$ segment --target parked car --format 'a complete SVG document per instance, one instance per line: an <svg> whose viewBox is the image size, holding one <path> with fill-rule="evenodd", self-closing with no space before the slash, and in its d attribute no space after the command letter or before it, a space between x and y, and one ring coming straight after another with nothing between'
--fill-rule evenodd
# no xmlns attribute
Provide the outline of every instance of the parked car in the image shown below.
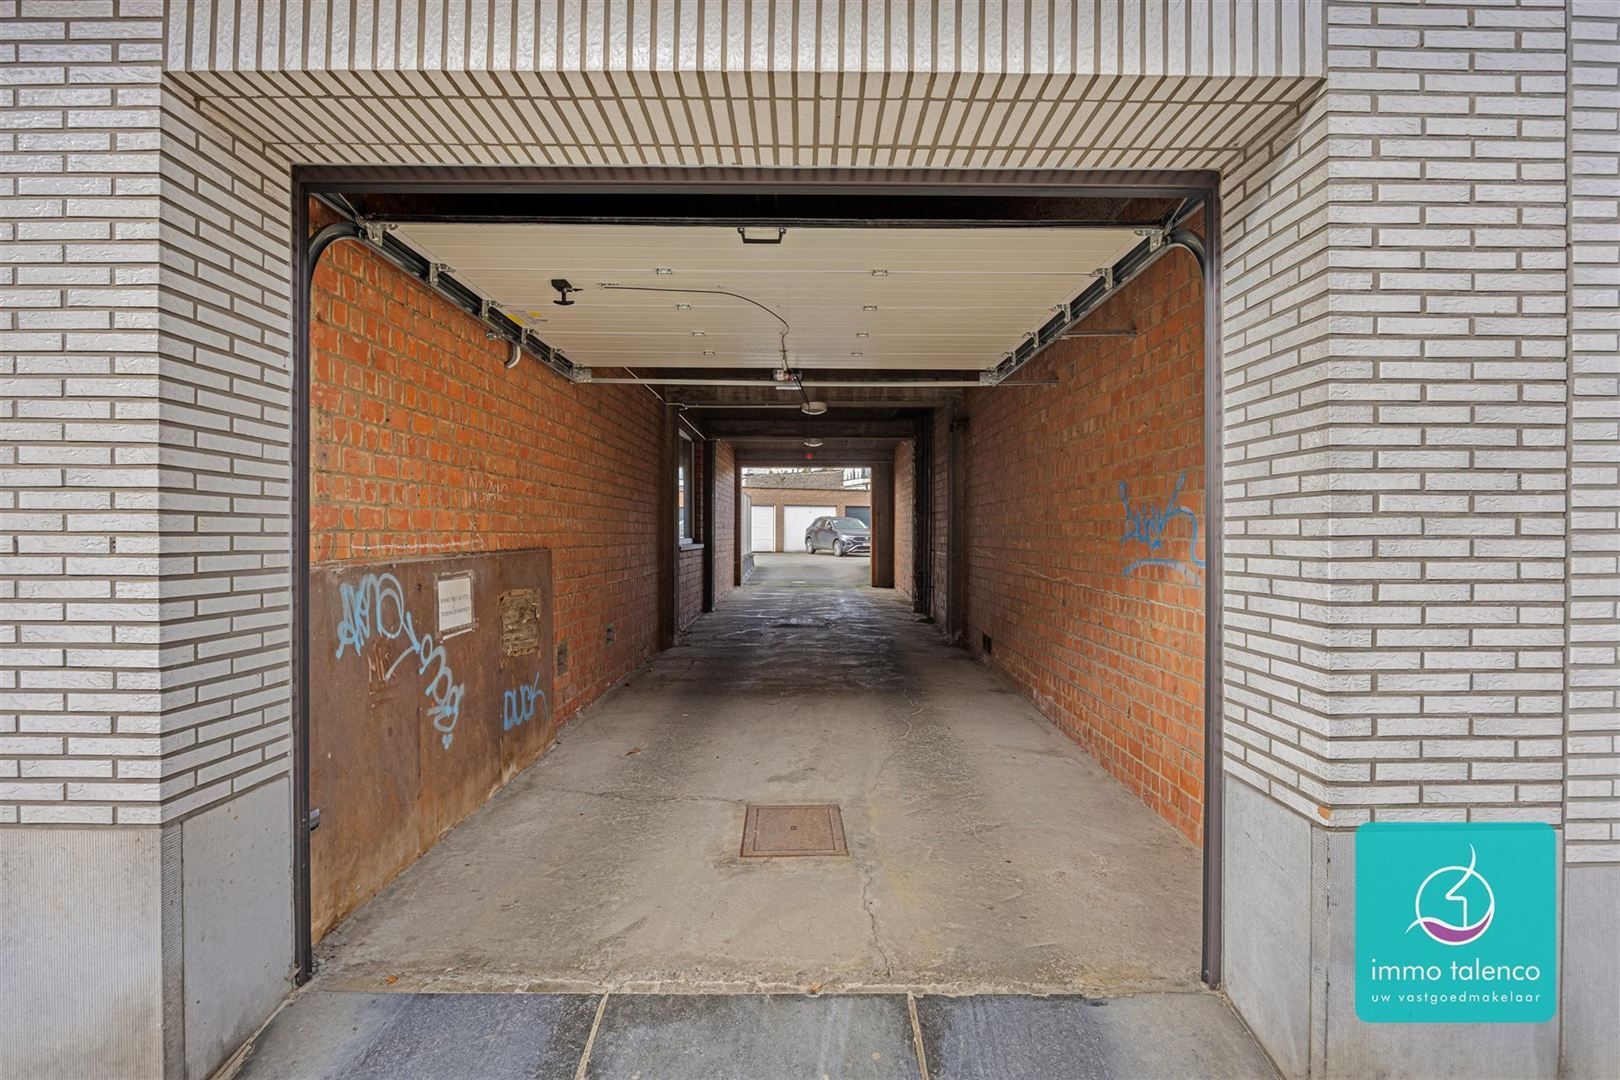
<svg viewBox="0 0 1620 1080"><path fill-rule="evenodd" d="M856 518L831 516L815 519L806 530L805 543L807 552L814 554L821 550L830 550L837 556L870 553L870 526Z"/></svg>

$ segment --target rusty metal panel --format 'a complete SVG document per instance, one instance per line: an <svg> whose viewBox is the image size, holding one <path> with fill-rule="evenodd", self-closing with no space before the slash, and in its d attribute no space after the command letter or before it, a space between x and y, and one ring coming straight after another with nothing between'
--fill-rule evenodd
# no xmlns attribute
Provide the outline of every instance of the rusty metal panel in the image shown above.
<svg viewBox="0 0 1620 1080"><path fill-rule="evenodd" d="M310 581L310 797L321 824L311 835L311 928L316 941L545 750L554 735L551 560L549 550L530 549L483 555L436 557L377 563L332 564L312 569Z"/></svg>

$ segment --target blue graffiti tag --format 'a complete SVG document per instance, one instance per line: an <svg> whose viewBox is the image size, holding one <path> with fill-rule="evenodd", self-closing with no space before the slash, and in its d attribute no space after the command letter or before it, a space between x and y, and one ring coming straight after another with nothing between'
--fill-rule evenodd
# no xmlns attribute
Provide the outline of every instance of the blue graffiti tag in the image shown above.
<svg viewBox="0 0 1620 1080"><path fill-rule="evenodd" d="M355 586L340 584L342 616L336 630L338 643L336 657L342 659L346 648L352 648L357 656L374 635L390 640L406 638L406 647L384 673L384 679L390 678L408 656L416 656L419 675L435 670L423 693L434 703L428 713L445 749L450 747L465 693L464 685L456 681L442 644L436 644L431 634L418 635L410 612L406 608L401 585L393 574L368 574Z"/></svg>
<svg viewBox="0 0 1620 1080"><path fill-rule="evenodd" d="M534 718L538 708L544 708L547 721L549 724L549 703L545 694L540 688L540 675L536 674L532 682L505 691L503 697L503 731L515 728Z"/></svg>
<svg viewBox="0 0 1620 1080"><path fill-rule="evenodd" d="M1164 565L1195 581L1205 561L1197 555L1198 517L1193 511L1179 505L1179 500L1186 478L1184 472L1177 477L1173 490L1163 506L1158 508L1149 499L1133 506L1128 494L1127 482L1120 480L1119 491L1126 518L1121 547L1135 540L1146 545L1149 555L1132 561L1123 570L1126 577L1140 568ZM1167 554L1159 554L1163 549L1170 524L1178 517L1184 516L1190 524L1190 535L1187 540L1187 559L1180 559Z"/></svg>

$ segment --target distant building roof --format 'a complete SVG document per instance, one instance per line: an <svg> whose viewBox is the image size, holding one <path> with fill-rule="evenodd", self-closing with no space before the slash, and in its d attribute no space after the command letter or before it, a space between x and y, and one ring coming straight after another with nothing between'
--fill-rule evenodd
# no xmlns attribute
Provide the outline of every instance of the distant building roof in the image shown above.
<svg viewBox="0 0 1620 1080"><path fill-rule="evenodd" d="M745 472L743 479L743 488L807 490L844 490L844 474L842 469L812 469L781 472Z"/></svg>

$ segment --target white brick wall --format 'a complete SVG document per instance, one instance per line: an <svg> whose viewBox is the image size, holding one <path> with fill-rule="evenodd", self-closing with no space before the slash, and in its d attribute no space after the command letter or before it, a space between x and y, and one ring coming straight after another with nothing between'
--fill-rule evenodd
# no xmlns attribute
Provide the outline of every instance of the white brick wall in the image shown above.
<svg viewBox="0 0 1620 1080"><path fill-rule="evenodd" d="M156 346L159 320L158 137L162 42L161 3L57 2L0 2L0 293L0 460L5 476L0 506L0 824L110 823L146 819L162 792L155 765L161 754L160 534L171 525L160 514L155 463L161 383Z"/></svg>
<svg viewBox="0 0 1620 1080"><path fill-rule="evenodd" d="M1570 187L1572 396L1569 618L1569 705L1567 733L1566 851L1569 862L1620 862L1620 124L1620 6L1606 0L1572 0L1570 30Z"/></svg>
<svg viewBox="0 0 1620 1080"><path fill-rule="evenodd" d="M1272 190L1249 192L1228 214L1247 218L1235 244L1228 297L1230 589L1234 599L1228 739L1232 772L1310 815L1348 826L1371 817L1562 821L1568 386L1565 12L1561 3L1412 5L1336 0L1328 9L1328 92L1273 170ZM1277 274L1308 266L1298 284ZM1319 153L1302 169L1290 157Z"/></svg>

